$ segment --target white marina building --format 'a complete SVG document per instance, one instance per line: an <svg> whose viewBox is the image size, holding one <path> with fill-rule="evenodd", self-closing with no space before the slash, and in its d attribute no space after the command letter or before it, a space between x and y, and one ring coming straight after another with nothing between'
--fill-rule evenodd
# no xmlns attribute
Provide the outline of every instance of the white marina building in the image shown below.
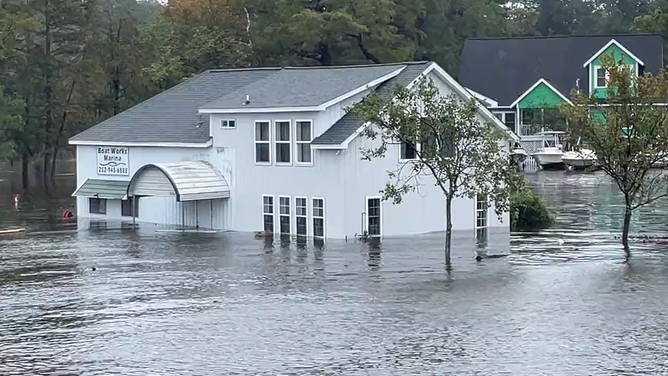
<svg viewBox="0 0 668 376"><path fill-rule="evenodd" d="M381 159L363 161L361 151L373 142L360 134L365 124L347 109L373 92L387 96L395 85L410 85L422 76L430 76L444 95L455 93L465 99L472 95L434 62L416 62L380 65L331 67L222 69L206 71L71 138L77 152L76 188L77 216L82 223L91 219L114 220L243 232L269 230L275 233L327 238L345 238L366 232L373 236L400 236L445 231L445 198L437 187L427 183L418 193L410 193L399 206L382 201L379 192L387 182L387 171L396 169L406 149L397 144ZM509 228L508 214L499 220L493 209L472 199L460 198L453 203L453 229ZM481 105L478 115L481 121L490 122L505 130L505 125ZM508 131L509 139L517 136Z"/></svg>

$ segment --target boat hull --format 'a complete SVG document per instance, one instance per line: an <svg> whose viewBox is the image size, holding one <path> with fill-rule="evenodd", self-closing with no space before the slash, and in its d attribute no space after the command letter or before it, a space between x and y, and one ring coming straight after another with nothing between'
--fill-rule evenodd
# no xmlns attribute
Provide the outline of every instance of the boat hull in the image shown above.
<svg viewBox="0 0 668 376"><path fill-rule="evenodd" d="M532 155L532 156L540 166L544 169L563 169L565 166L562 160L562 154L550 153L537 153Z"/></svg>
<svg viewBox="0 0 668 376"><path fill-rule="evenodd" d="M596 166L596 160L588 159L573 159L566 158L562 159L563 162L566 166L571 167L575 169L584 169L594 167Z"/></svg>

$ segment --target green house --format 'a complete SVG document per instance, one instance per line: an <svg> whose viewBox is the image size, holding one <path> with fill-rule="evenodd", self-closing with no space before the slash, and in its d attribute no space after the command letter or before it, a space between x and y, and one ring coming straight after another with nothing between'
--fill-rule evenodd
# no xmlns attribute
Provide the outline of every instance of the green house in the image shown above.
<svg viewBox="0 0 668 376"><path fill-rule="evenodd" d="M459 75L459 81L484 103L510 129L519 135L526 150L533 151L542 145L543 132L556 131L566 131L568 126L564 117L560 114L559 107L564 103L570 103L569 98L573 89L605 99L609 76L601 64L601 57L610 54L619 62L630 66L637 76L647 72L656 73L664 66L664 37L653 34L634 35L610 35L584 36L468 39L463 50Z"/></svg>

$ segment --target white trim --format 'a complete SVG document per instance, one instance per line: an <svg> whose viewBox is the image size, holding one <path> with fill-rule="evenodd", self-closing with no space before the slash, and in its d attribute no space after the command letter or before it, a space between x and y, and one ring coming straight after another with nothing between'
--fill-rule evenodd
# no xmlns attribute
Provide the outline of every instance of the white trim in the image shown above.
<svg viewBox="0 0 668 376"><path fill-rule="evenodd" d="M593 79L593 88L596 89L607 89L609 80L609 71L602 66L592 66L594 72ZM602 69L605 73L605 85L603 86L599 86L598 83L598 71Z"/></svg>
<svg viewBox="0 0 668 376"><path fill-rule="evenodd" d="M69 145L88 146L115 146L120 147L124 146L131 147L163 147L186 148L207 148L213 145L211 137L206 143L191 143L169 142L116 142L94 141L83 141L69 140Z"/></svg>
<svg viewBox="0 0 668 376"><path fill-rule="evenodd" d="M308 197L302 196L296 196L294 197L295 219L295 232L296 236L309 236L309 212ZM306 234L302 235L297 234L297 218L306 218ZM298 215L297 204L297 200L299 199L303 199L305 203L305 208L306 214L304 215Z"/></svg>
<svg viewBox="0 0 668 376"><path fill-rule="evenodd" d="M292 151L293 137L293 129L291 120L273 120L273 149L276 154L274 156L275 166L292 166L292 158L293 149ZM288 123L289 129L289 141L279 141L278 138L277 127L277 123ZM289 162L278 162L278 145L280 144L288 144L290 149L288 154L289 156Z"/></svg>
<svg viewBox="0 0 668 376"><path fill-rule="evenodd" d="M265 231L264 226L264 219L265 215L267 215L272 214L273 218L273 225L272 234L276 234L276 225L277 227L276 218L276 201L274 195L270 195L264 194L262 195L261 206L261 227L262 231ZM271 197L272 199L272 213L265 213L264 208L264 198L267 197Z"/></svg>
<svg viewBox="0 0 668 376"><path fill-rule="evenodd" d="M277 234L282 235L291 235L293 230L292 223L292 200L291 196L278 195L278 200L278 230ZM287 233L283 233L281 229L281 217L286 217L286 215L289 219L289 223L290 231ZM281 214L281 199L285 199L288 198L288 214Z"/></svg>
<svg viewBox="0 0 668 376"><path fill-rule="evenodd" d="M255 120L254 123L254 135L253 152L255 165L259 165L264 166L272 164L272 135L273 133L271 129L272 125L272 122L268 120ZM256 146L258 143L265 144L269 144L269 162L257 162L257 151ZM264 123L268 124L268 129L269 141L257 141L257 123Z"/></svg>
<svg viewBox="0 0 668 376"><path fill-rule="evenodd" d="M544 84L553 91L561 98L568 103L572 105L572 102L558 90L547 81L543 78L541 78L536 82L532 86L513 102L510 106L514 107L525 97L532 91L542 83Z"/></svg>
<svg viewBox="0 0 668 376"><path fill-rule="evenodd" d="M344 140L344 143L338 144L311 144L311 149L314 150L342 150L347 148L347 143L346 145Z"/></svg>
<svg viewBox="0 0 668 376"><path fill-rule="evenodd" d="M314 145L312 143L315 138L314 135L314 121L311 119L295 119L295 139L294 160L296 166L313 166L314 164L315 153L314 152ZM307 122L311 124L310 130L310 134L311 140L307 142L305 141L299 141L297 138L297 123L303 123ZM298 150L297 145L306 143L310 144L311 158L311 162L300 162L298 156Z"/></svg>
<svg viewBox="0 0 668 376"><path fill-rule="evenodd" d="M433 70L435 70L443 80L460 95L467 99L473 98L473 96L460 84L451 76L446 72L436 63L432 63L423 73L424 76ZM476 102L476 106L487 119L493 123L505 134L511 139L519 143L520 139L516 134L509 130L507 128L499 119L494 116L490 110L479 102Z"/></svg>
<svg viewBox="0 0 668 376"><path fill-rule="evenodd" d="M306 106L278 107L236 108L226 109L204 108L197 109L199 114L253 113L270 113L293 112L319 112L324 111L329 107L371 88L399 75L406 67L406 65L402 66L398 66L396 70L379 78L369 82L361 86L342 95L317 106Z"/></svg>
<svg viewBox="0 0 668 376"><path fill-rule="evenodd" d="M365 210L366 216L365 227L366 235L370 237L372 236L369 232L369 217L370 219L369 210L369 199L379 199L379 235L373 235L375 237L382 237L383 232L382 203L382 197L378 196L365 196Z"/></svg>
<svg viewBox="0 0 668 376"><path fill-rule="evenodd" d="M236 119L226 118L221 118L220 120L220 124L219 128L223 130L236 129ZM227 127L223 127L222 124L224 122L228 122L228 126ZM230 127L229 124L230 122L234 122L234 126Z"/></svg>
<svg viewBox="0 0 668 376"><path fill-rule="evenodd" d="M319 238L326 239L327 228L326 217L326 207L325 198L323 197L311 197L311 219L312 223L316 218L322 218L323 220L323 236L321 237L316 237ZM322 217L313 215L313 210L315 209L315 205L313 205L313 200L322 200ZM312 225L312 234L314 238L316 238L315 233L315 227L316 226Z"/></svg>
<svg viewBox="0 0 668 376"><path fill-rule="evenodd" d="M466 91L467 90L475 97L484 102L487 102L490 106L488 107L493 108L498 107L498 101L496 101L490 98L471 89L466 87Z"/></svg>
<svg viewBox="0 0 668 376"><path fill-rule="evenodd" d="M633 54L627 49L622 45L614 39L611 39L608 43L592 56L588 61L583 64L583 67L587 67L590 64L597 58L606 50L613 44L614 44L618 47L625 53L634 59L636 62L645 66L645 63Z"/></svg>

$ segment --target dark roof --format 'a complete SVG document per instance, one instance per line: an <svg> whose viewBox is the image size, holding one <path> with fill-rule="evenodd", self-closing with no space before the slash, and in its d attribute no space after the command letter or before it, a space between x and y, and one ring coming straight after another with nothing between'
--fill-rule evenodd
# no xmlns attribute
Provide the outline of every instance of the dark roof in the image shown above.
<svg viewBox="0 0 668 376"><path fill-rule="evenodd" d="M465 43L460 63L459 80L462 85L498 102L500 106L508 106L541 78L545 78L563 94L569 96L578 78L580 88L589 91L587 70L582 65L613 38L645 63L645 72L657 73L663 64L663 39L660 35L650 34L635 35L609 35L554 37L496 38L468 39Z"/></svg>
<svg viewBox="0 0 668 376"><path fill-rule="evenodd" d="M348 112L330 128L317 138L313 140L313 144L328 145L338 145L343 142L363 125L363 120L353 113ZM393 90L396 86L407 86L421 74L432 62L416 62L414 63L406 63L406 68L400 74L380 85L376 90L377 94L384 97L392 94Z"/></svg>
<svg viewBox="0 0 668 376"><path fill-rule="evenodd" d="M318 106L361 87L368 83L381 78L404 67L404 64L388 64L384 65L350 66L334 67L285 68L267 77L201 106L200 109L228 109L251 108L293 107L305 107ZM244 105L248 95L250 104Z"/></svg>
<svg viewBox="0 0 668 376"><path fill-rule="evenodd" d="M213 70L203 73L153 97L121 113L98 124L71 138L72 141L113 142L132 142L163 143L167 142L184 143L206 143L210 137L208 116L198 116L198 109L202 104L260 80L278 71L280 68L263 68L259 69Z"/></svg>

